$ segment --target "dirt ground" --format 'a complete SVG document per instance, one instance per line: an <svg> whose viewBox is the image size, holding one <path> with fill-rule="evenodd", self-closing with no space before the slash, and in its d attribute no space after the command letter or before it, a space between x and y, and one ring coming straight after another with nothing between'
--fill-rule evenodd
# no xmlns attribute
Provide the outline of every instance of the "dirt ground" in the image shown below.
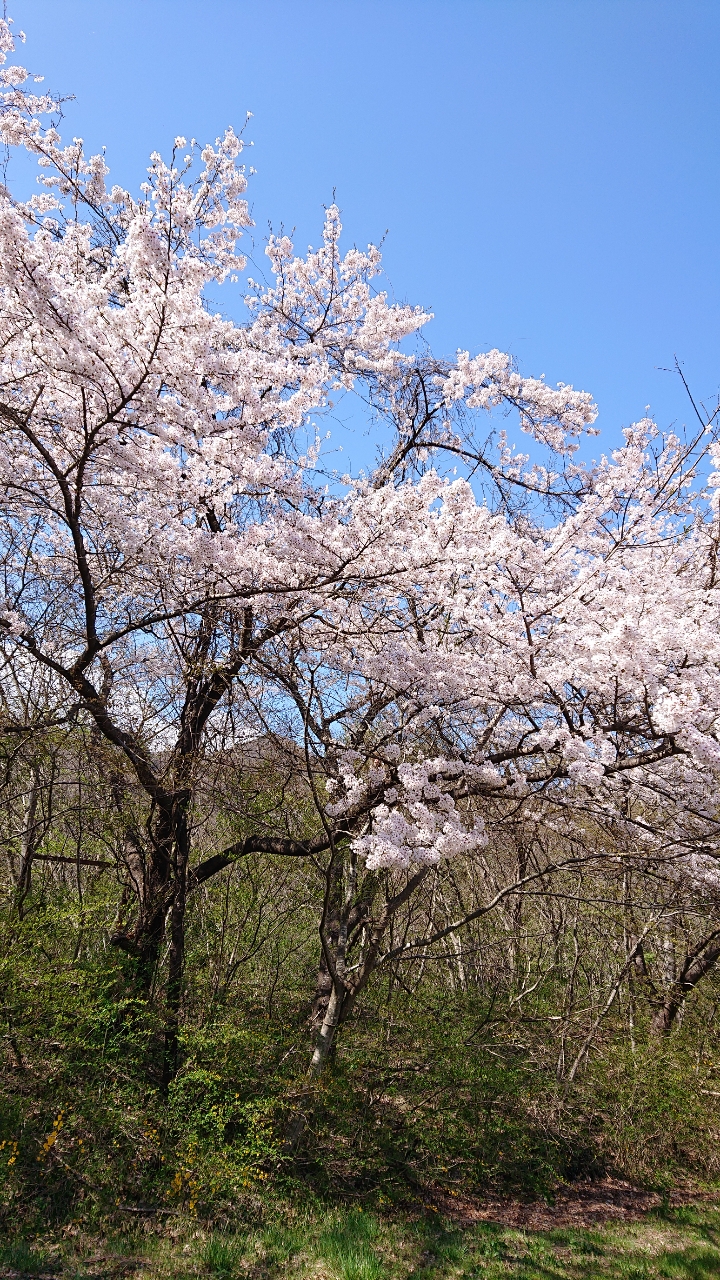
<svg viewBox="0 0 720 1280"><path fill-rule="evenodd" d="M611 1221L640 1221L647 1212L664 1203L660 1193L640 1189L623 1180L607 1177L602 1179L574 1183L559 1190L551 1204L545 1201L527 1202L499 1197L476 1199L439 1190L427 1199L433 1207L460 1226L482 1221L494 1222L505 1226L543 1232L558 1227L590 1228ZM718 1198L715 1194L679 1189L669 1194L665 1201L669 1208L701 1202L715 1203Z"/></svg>

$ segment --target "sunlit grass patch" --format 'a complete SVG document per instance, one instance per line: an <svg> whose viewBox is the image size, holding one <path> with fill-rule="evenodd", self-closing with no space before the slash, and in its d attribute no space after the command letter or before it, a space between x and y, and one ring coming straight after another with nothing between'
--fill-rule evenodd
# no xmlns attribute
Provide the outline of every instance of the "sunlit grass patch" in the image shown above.
<svg viewBox="0 0 720 1280"><path fill-rule="evenodd" d="M317 1245L319 1255L329 1263L334 1276L339 1280L382 1280L387 1273L372 1244L378 1233L377 1223L371 1215L356 1209L341 1217L323 1231Z"/></svg>
<svg viewBox="0 0 720 1280"><path fill-rule="evenodd" d="M201 1255L201 1259L207 1271L218 1280L232 1280L237 1275L245 1253L245 1236L229 1235L213 1233L205 1243Z"/></svg>
<svg viewBox="0 0 720 1280"><path fill-rule="evenodd" d="M162 1280L409 1280L720 1280L720 1215L712 1205L696 1205L649 1214L640 1221L571 1226L535 1231L485 1221L463 1226L421 1209L383 1215L366 1208L330 1208L314 1203L304 1207L280 1202L264 1206L265 1222L229 1221L221 1228L202 1227L195 1218L159 1221L93 1238L61 1234L36 1242L20 1240L0 1250L0 1276L15 1280L57 1274L58 1280Z"/></svg>

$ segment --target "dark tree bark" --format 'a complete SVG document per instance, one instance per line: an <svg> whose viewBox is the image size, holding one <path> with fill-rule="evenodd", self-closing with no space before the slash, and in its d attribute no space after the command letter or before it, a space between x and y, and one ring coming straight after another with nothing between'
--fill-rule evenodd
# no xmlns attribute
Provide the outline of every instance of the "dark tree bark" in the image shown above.
<svg viewBox="0 0 720 1280"><path fill-rule="evenodd" d="M654 1039L669 1035L687 997L691 994L698 984L711 970L720 956L720 930L716 930L697 944L686 956L678 974L662 1000L658 1002L651 1024L651 1033Z"/></svg>
<svg viewBox="0 0 720 1280"><path fill-rule="evenodd" d="M32 883L32 869L34 857L39 843L38 838L37 808L41 787L39 769L34 764L30 771L30 788L25 797L21 838L21 853L16 892L16 910L21 920L24 913L24 904L31 891Z"/></svg>

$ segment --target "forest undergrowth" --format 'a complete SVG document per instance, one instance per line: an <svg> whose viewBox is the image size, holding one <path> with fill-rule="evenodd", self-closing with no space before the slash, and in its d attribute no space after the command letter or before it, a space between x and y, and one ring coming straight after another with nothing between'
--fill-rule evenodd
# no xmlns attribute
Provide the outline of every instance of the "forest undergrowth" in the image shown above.
<svg viewBox="0 0 720 1280"><path fill-rule="evenodd" d="M639 1008L630 1040L621 1003L603 1022L573 1082L558 1074L557 978L549 971L526 1002L467 981L463 990L444 961L416 989L379 977L341 1035L326 1073L314 1082L307 1075L314 939L290 929L250 960L223 992L208 939L219 937L225 903L218 892L196 912L190 935L179 1069L169 1084L163 1084L163 1006L138 989L134 960L104 944L111 894L98 876L81 898L50 880L21 920L7 908L2 938L3 1038L0 1151L3 1229L14 1250L40 1240L122 1240L129 1230L156 1238L161 1252L182 1237L194 1256L221 1257L226 1237L269 1258L277 1223L295 1223L287 1238L304 1256L324 1223L375 1223L384 1241L404 1222L411 1236L444 1220L451 1240L466 1236L472 1216L489 1202L554 1203L564 1187L610 1178L668 1195L676 1187L712 1190L718 1175L717 1121L718 1071L712 1028L715 992L710 978L670 1037L648 1038ZM513 1257L505 1235L475 1224L492 1257ZM288 1146L288 1124L299 1108L307 1118L300 1142ZM366 1263L357 1276L388 1274Z"/></svg>

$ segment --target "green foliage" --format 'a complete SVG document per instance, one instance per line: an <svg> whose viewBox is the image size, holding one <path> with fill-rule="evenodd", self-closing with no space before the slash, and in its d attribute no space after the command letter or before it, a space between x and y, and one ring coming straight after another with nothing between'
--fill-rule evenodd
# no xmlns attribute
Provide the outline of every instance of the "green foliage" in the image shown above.
<svg viewBox="0 0 720 1280"><path fill-rule="evenodd" d="M698 1065L691 1034L632 1053L623 1040L607 1038L568 1094L542 1064L542 1027L530 1044L527 1027L506 1021L495 1031L475 995L447 994L432 1007L397 993L388 1025L377 985L340 1042L331 1069L309 1095L304 1075L309 1045L303 1010L304 967L298 962L269 1011L254 992L251 972L233 1000L203 1015L189 988L180 1070L165 1095L161 1087L162 1006L139 993L132 959L96 946L74 956L78 907L64 896L43 901L21 922L7 914L0 963L8 1068L0 1092L0 1201L8 1223L19 1216L29 1230L42 1221L95 1220L139 1206L223 1223L272 1214L272 1204L305 1200L309 1189L325 1203L350 1195L383 1211L415 1201L424 1188L439 1188L447 1196L492 1189L526 1196L551 1195L557 1181L609 1168L665 1186L681 1171L711 1179L717 1170L711 1061ZM359 1216L329 1230L326 1242L336 1268L372 1275L372 1239L358 1234L371 1219ZM299 1150L290 1161L283 1144L287 1123L299 1099L312 1116ZM104 888L83 901L85 931L107 910Z"/></svg>
<svg viewBox="0 0 720 1280"><path fill-rule="evenodd" d="M632 1172L635 1178L645 1179L657 1185L671 1185L675 1178L691 1171L703 1178L716 1178L719 1167L715 1137L716 1090L712 1088L714 1068L700 1071L692 1042L681 1038L662 1040L638 1046L633 1053L626 1045L614 1044L611 1051L597 1055L575 1091L572 1100L574 1110L585 1115L595 1151L605 1154L605 1162Z"/></svg>
<svg viewBox="0 0 720 1280"><path fill-rule="evenodd" d="M248 1082L237 1073L230 1078L217 1072L199 1068L192 1068L172 1081L166 1112L168 1132L175 1135L175 1149L180 1165L169 1194L183 1197L193 1210L200 1199L205 1205L237 1201L248 1189L260 1187L280 1158L279 1136L283 1103L276 1097L241 1097L240 1087L248 1088Z"/></svg>
<svg viewBox="0 0 720 1280"><path fill-rule="evenodd" d="M633 1043L619 1013L607 1018L572 1086L559 1074L555 1010L566 996L561 957L535 989L531 1006L520 1003L512 986L487 991L480 982L449 983L447 966L432 968L414 989L376 976L343 1030L327 1073L311 1087L306 1074L311 1044L308 1017L318 957L317 935L306 905L313 889L311 869L297 863L278 872L261 861L245 863L194 898L188 924L179 1070L167 1088L162 1077L165 1016L162 981L144 991L134 959L107 945L118 911L118 887L107 875L85 880L79 894L73 872L52 880L41 870L21 920L9 895L0 916L0 1028L6 1068L0 1080L0 1213L5 1226L36 1234L43 1224L117 1224L135 1212L157 1221L191 1220L211 1231L206 1266L219 1275L237 1265L237 1228L261 1224L265 1255L287 1261L301 1245L271 1225L290 1206L316 1205L317 1221L338 1203L362 1206L362 1212L326 1220L320 1232L329 1267L342 1276L379 1274L372 1214L402 1213L437 1193L445 1200L488 1192L551 1199L558 1182L609 1171L665 1188L681 1175L712 1181L720 1168L716 1137L717 1074L712 1024L698 1001L669 1041L649 1043L638 1009ZM465 1266L463 1240L436 1232L428 1249L454 1267ZM507 1244L491 1232L477 1238L482 1266L505 1265ZM286 1144L289 1123L299 1110L308 1118L301 1141L292 1152ZM571 1061L587 1025L580 1022L565 1051Z"/></svg>

